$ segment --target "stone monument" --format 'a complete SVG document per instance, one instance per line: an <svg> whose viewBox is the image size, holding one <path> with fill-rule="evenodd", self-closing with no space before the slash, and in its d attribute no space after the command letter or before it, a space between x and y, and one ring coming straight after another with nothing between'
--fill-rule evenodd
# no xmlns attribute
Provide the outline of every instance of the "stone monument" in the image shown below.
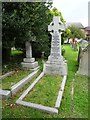
<svg viewBox="0 0 90 120"><path fill-rule="evenodd" d="M24 68L28 68L33 70L37 68L38 66L38 62L34 60L36 59L34 58L32 58L32 49L31 42L30 41L26 41L25 45L26 49L26 58L24 58L22 63L21 64Z"/></svg>
<svg viewBox="0 0 90 120"><path fill-rule="evenodd" d="M90 73L89 60L90 46L90 45L89 43L87 47L83 49L84 48L80 48L79 56L78 60L79 58L79 67L77 73L83 75L89 76L90 78L90 74L88 73Z"/></svg>
<svg viewBox="0 0 90 120"><path fill-rule="evenodd" d="M45 67L44 72L47 74L56 74L63 75L67 75L67 63L66 63L64 58L63 57L61 53L61 36L62 32L66 29L65 28L64 24L60 21L60 17L59 16L55 16L54 15L53 20L48 27L48 31L50 31L51 36L52 34L51 48L50 57L49 55L48 60L45 64Z"/></svg>

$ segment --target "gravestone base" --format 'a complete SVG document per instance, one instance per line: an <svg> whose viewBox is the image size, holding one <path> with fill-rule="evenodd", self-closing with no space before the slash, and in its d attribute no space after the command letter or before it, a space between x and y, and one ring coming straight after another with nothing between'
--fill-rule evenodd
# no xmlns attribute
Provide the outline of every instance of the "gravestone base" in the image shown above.
<svg viewBox="0 0 90 120"><path fill-rule="evenodd" d="M22 67L30 69L34 69L38 67L38 62L34 60L36 59L34 58L24 58L23 61L25 61L21 63Z"/></svg>
<svg viewBox="0 0 90 120"><path fill-rule="evenodd" d="M57 59L53 59L50 57L49 57L47 62L45 64L45 69L44 70L45 74L51 74L51 75L55 74L60 75L67 75L67 64L64 59L62 55L61 58Z"/></svg>

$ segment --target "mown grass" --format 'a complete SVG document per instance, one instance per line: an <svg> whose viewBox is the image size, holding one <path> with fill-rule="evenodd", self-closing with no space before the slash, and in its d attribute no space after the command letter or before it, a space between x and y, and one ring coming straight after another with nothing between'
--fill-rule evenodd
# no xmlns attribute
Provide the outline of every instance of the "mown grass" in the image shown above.
<svg viewBox="0 0 90 120"><path fill-rule="evenodd" d="M74 85L74 91L75 89L74 94L74 106L73 110L74 108L73 113L73 117L86 118L87 118L88 114L88 103L89 105L88 100L88 77L87 76L77 75L76 74Z"/></svg>
<svg viewBox="0 0 90 120"><path fill-rule="evenodd" d="M2 88L3 90L7 89L7 90L11 88L11 86L12 86L21 80L32 72L33 71L27 70L16 70L18 71L14 71L16 72L10 76L7 77L2 80ZM0 87L0 89L1 89L1 88Z"/></svg>
<svg viewBox="0 0 90 120"><path fill-rule="evenodd" d="M68 77L66 83L65 89L62 100L61 107L59 109L59 114L57 115L53 115L45 113L42 112L37 110L26 107L19 105L15 104L16 101L21 95L30 85L35 79L35 78L21 89L16 95L11 98L2 101L3 103L3 107L2 112L3 118L8 118L6 119L13 118L31 118L88 118L87 112L88 100L87 96L88 94L87 88L88 84L87 81L87 77L85 76L76 76L76 78L75 77L75 74L77 70L77 61L78 51L74 51L70 46L71 45L66 45L62 47L66 48L65 49L65 54L64 56L67 60L68 68ZM74 102L74 108L72 112L72 102L71 97L72 83L73 77L74 78L75 78L74 86L74 99L73 104ZM41 63L43 62L39 61L40 65L42 65ZM38 76L40 74L39 72ZM38 102L38 97L37 100Z"/></svg>
<svg viewBox="0 0 90 120"><path fill-rule="evenodd" d="M54 107L55 105L55 104L58 94L61 84L63 77L61 77L58 75L53 75L55 76L49 75L44 75L40 80L38 83L30 93L26 96L24 100L30 102L40 104L47 106L49 106Z"/></svg>

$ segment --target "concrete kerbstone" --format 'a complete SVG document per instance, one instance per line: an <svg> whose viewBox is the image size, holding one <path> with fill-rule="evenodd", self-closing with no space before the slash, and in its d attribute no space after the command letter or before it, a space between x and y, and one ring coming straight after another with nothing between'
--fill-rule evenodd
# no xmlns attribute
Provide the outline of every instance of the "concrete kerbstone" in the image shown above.
<svg viewBox="0 0 90 120"><path fill-rule="evenodd" d="M37 71L34 71L34 72L30 74L26 77L17 83L13 86L11 88L12 95L16 94L16 92L22 88L24 85L25 87L25 83L26 84L38 73L38 69Z"/></svg>
<svg viewBox="0 0 90 120"><path fill-rule="evenodd" d="M10 71L12 72L9 72L1 76L0 75L0 80L2 80L7 77L15 73L15 71Z"/></svg>
<svg viewBox="0 0 90 120"><path fill-rule="evenodd" d="M44 72L42 72L37 78L27 89L20 97L19 100L21 100L31 91L29 90L33 90L32 89L35 85L40 79L42 76L43 78Z"/></svg>
<svg viewBox="0 0 90 120"><path fill-rule="evenodd" d="M11 97L11 92L7 90L1 90L0 88L0 99L6 99L10 97Z"/></svg>
<svg viewBox="0 0 90 120"><path fill-rule="evenodd" d="M58 110L55 108L45 106L38 104L31 103L19 100L16 101L17 104L21 104L21 105L25 106L36 109L46 112L52 114L58 114Z"/></svg>
<svg viewBox="0 0 90 120"><path fill-rule="evenodd" d="M68 76L64 76L63 79L60 90L58 94L58 96L55 104L55 108L59 108L60 106L63 94L66 81L67 77Z"/></svg>

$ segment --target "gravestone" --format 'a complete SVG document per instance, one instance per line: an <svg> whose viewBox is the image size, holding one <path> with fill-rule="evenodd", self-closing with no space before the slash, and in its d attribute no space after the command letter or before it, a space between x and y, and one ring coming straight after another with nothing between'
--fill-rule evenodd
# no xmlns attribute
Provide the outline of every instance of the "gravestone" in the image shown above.
<svg viewBox="0 0 90 120"><path fill-rule="evenodd" d="M38 62L34 60L36 59L34 58L32 58L32 47L30 42L28 41L27 40L25 44L26 48L26 58L24 58L22 63L20 64L25 68L34 69L38 67Z"/></svg>
<svg viewBox="0 0 90 120"><path fill-rule="evenodd" d="M66 29L65 28L64 24L60 21L60 17L59 16L55 16L54 18L53 16L53 20L48 27L48 31L50 31L51 36L52 34L51 48L50 57L49 55L48 60L45 64L45 67L44 72L47 74L56 74L63 75L67 75L67 63L66 63L64 58L63 57L61 53L61 36L62 32Z"/></svg>
<svg viewBox="0 0 90 120"><path fill-rule="evenodd" d="M78 60L79 58L79 66L77 74L78 72L78 74L90 76L89 71L90 73L89 60L90 47L90 43L86 48L82 49L84 48L80 48L80 51L78 56L79 56Z"/></svg>

